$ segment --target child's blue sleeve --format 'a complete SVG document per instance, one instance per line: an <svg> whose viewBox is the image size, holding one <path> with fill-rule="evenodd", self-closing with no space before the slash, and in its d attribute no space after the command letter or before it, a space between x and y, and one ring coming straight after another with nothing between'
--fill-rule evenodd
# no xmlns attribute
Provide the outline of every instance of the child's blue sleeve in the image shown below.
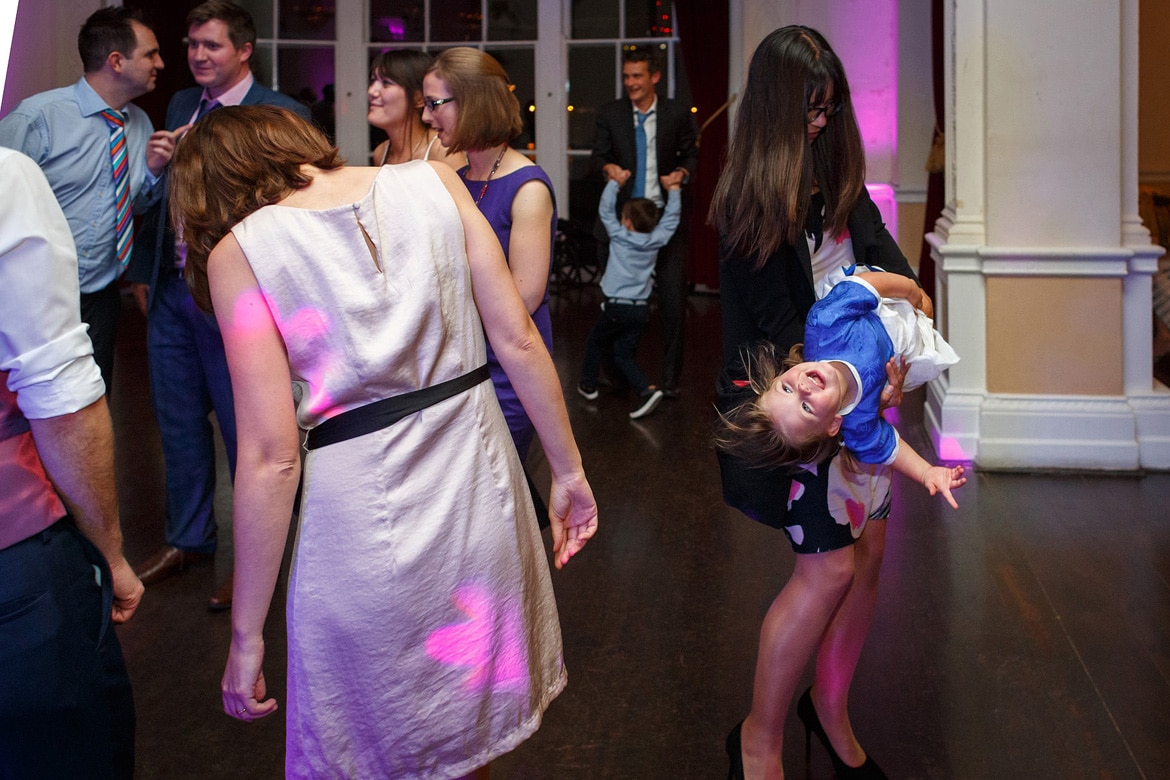
<svg viewBox="0 0 1170 780"><path fill-rule="evenodd" d="M838 321L855 319L868 312L875 311L880 303L880 298L872 286L860 280L850 277L831 289L824 297L813 304L806 319L806 330L810 328L829 330Z"/></svg>
<svg viewBox="0 0 1170 780"><path fill-rule="evenodd" d="M647 248L652 249L658 249L666 245L673 235L679 224L681 207L681 190L668 190L668 202L663 214L655 228L651 233Z"/></svg>
<svg viewBox="0 0 1170 780"><path fill-rule="evenodd" d="M869 464L885 465L893 462L898 449L898 438L894 427L879 414L871 417L860 417L857 410L845 417L842 426L843 445L860 461Z"/></svg>
<svg viewBox="0 0 1170 780"><path fill-rule="evenodd" d="M610 238L622 228L621 221L614 215L619 187L617 180L611 179L604 186L599 205L599 216Z"/></svg>

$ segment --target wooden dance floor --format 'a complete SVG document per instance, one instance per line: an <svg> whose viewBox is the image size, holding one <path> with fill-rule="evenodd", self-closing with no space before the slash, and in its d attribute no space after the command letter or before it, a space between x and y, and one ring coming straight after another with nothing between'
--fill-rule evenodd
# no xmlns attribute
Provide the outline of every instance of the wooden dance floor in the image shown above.
<svg viewBox="0 0 1170 780"><path fill-rule="evenodd" d="M993 779L1170 778L1170 474L975 473L958 495L959 511L896 478L880 602L853 689L852 718L860 741L891 778ZM706 439L712 417L713 379L719 364L719 307L717 297L690 296L683 395L636 424L626 418L633 399L605 393L593 404L574 393L584 341L596 310L596 289L565 292L553 302L556 358L574 427L600 508L600 533L567 568L552 575L563 629L569 683L535 736L492 766L495 779L716 778L727 776L724 736L748 711L759 623L794 565L783 533L756 524L722 505L717 469ZM237 722L221 712L219 686L230 635L230 614L209 614L206 600L231 566L230 496L222 457L218 560L150 588L133 622L119 629L137 700L138 778L278 778L283 773L284 711L251 725ZM113 400L127 557L137 564L163 543L163 465L145 366L145 323L126 301ZM794 703L784 736L788 777L831 778L828 756L816 741L808 761ZM268 689L284 704L284 575L266 629ZM902 434L925 453L920 394L900 409ZM652 326L639 353L648 374L658 375L659 339ZM545 487L548 473L537 452L530 464Z"/></svg>

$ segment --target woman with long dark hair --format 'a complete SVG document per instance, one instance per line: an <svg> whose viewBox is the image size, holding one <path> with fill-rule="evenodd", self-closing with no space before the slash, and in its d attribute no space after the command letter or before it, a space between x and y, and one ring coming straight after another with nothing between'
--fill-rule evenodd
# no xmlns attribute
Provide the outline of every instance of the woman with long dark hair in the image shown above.
<svg viewBox="0 0 1170 780"><path fill-rule="evenodd" d="M461 154L448 158L448 150L439 142L437 134L422 121L423 105L422 81L427 69L433 61L433 56L422 51L405 49L386 51L376 55L371 65L370 83L367 89L368 110L367 121L387 134L387 139L374 148L373 161L375 165L396 164L417 160L444 161L458 169L463 163Z"/></svg>
<svg viewBox="0 0 1170 780"><path fill-rule="evenodd" d="M805 319L815 299L814 284L831 271L858 262L915 278L866 191L864 153L843 65L824 38L812 28L791 25L768 34L753 55L726 161L711 204L710 221L720 234L723 367L717 386L720 410L726 411L750 396L750 352L763 341L783 355L803 339ZM815 734L828 750L838 777L885 777L856 739L848 712L848 695L856 665L873 617L889 507L890 469L848 463L839 453L795 471L753 469L729 456L719 455L726 501L752 518L784 530L797 557L793 573L769 609L762 625L750 714L727 738L732 777L783 778L782 747L787 713L809 658L816 656L815 684L801 695L796 711L809 734ZM900 400L901 369L891 364L883 400L887 407Z"/></svg>

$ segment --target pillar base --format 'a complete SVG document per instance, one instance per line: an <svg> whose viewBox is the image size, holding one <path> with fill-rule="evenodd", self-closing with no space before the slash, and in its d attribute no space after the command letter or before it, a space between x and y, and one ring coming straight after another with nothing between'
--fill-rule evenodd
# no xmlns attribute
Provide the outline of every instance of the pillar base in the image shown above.
<svg viewBox="0 0 1170 780"><path fill-rule="evenodd" d="M1146 470L1170 470L1170 391L1160 385L1148 394L1123 396L1056 396L960 393L949 393L942 383L931 383L923 420L940 461L973 461L978 469L1059 469L1127 471Z"/></svg>

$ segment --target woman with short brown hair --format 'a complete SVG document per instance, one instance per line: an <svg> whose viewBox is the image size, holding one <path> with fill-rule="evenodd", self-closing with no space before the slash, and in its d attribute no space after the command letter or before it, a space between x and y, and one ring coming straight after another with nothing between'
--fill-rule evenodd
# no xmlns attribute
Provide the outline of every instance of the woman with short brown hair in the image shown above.
<svg viewBox="0 0 1170 780"><path fill-rule="evenodd" d="M477 49L458 47L439 53L424 79L424 118L451 152L466 152L469 164L458 171L474 201L493 228L504 252L513 281L549 352L552 348L552 332L548 301L548 283L557 219L552 183L542 169L509 145L523 130L519 106L502 65L491 56ZM494 357L493 344L489 343L489 362L496 391L522 463L525 459L535 432L506 375Z"/></svg>
<svg viewBox="0 0 1170 780"><path fill-rule="evenodd" d="M286 774L290 777L468 777L531 735L566 681L556 609L543 547L523 474L488 380L483 333L487 332L542 438L553 476L550 501L554 563L559 569L596 530L596 508L572 434L554 367L512 283L498 243L454 172L445 164L419 161L373 168L346 168L319 132L288 111L268 106L224 107L204 117L178 145L171 165L172 207L189 241L188 270L201 300L215 305L233 385L240 436L233 508L236 565L231 647L221 687L226 713L247 722L275 712L263 674L263 626L279 573L301 468L299 427L307 430L303 496L287 605L288 657ZM303 390L294 409L290 381Z"/></svg>

